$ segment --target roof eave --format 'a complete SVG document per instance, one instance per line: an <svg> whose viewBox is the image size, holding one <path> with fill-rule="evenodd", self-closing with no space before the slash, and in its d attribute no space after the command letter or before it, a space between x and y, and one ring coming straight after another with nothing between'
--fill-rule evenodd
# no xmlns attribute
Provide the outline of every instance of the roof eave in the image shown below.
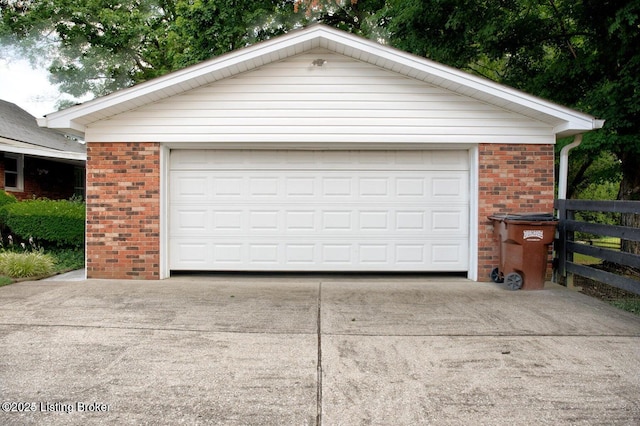
<svg viewBox="0 0 640 426"><path fill-rule="evenodd" d="M87 155L86 153L67 151L56 150L42 147L30 146L19 146L8 144L3 144L0 138L0 151L46 158L64 160L71 160L81 162L86 162Z"/></svg>
<svg viewBox="0 0 640 426"><path fill-rule="evenodd" d="M577 120L563 123L554 128L554 132L558 139L588 132L594 130L600 129L604 126L605 120L596 119L585 115L582 120Z"/></svg>

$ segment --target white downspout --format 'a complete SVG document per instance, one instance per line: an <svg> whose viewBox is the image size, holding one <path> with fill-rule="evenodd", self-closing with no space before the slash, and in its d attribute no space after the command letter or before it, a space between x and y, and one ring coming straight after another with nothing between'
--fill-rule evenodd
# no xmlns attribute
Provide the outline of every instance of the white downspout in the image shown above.
<svg viewBox="0 0 640 426"><path fill-rule="evenodd" d="M569 151L581 144L582 140L582 134L579 134L574 137L574 141L562 148L560 155L560 159L558 183L558 194L557 198L560 200L565 200L566 198L568 179L568 163ZM572 274L567 274L567 286L572 289L573 286L573 278ZM554 267L552 280L557 283L559 278L557 275L557 271Z"/></svg>
<svg viewBox="0 0 640 426"><path fill-rule="evenodd" d="M558 199L566 199L567 188L568 180L568 163L569 151L574 148L580 145L582 141L582 134L579 134L574 137L574 141L570 144L562 148L560 155L559 175L558 180Z"/></svg>

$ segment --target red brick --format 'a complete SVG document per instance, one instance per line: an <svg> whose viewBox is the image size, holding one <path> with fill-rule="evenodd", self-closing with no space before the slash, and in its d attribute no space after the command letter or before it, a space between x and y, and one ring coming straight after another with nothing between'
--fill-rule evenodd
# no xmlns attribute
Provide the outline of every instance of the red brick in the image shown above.
<svg viewBox="0 0 640 426"><path fill-rule="evenodd" d="M492 223L487 217L495 213L537 212L552 212L554 197L554 145L530 145L526 144L510 145L480 144L479 149L479 191L478 280L489 281L490 271L499 264L498 242L494 239Z"/></svg>
<svg viewBox="0 0 640 426"><path fill-rule="evenodd" d="M160 229L160 146L156 143L88 143L87 182L87 274L89 278L146 279L158 279L160 275L159 263ZM553 208L554 186L553 178L554 156L553 145L512 145L480 144L479 149L479 172L478 277L481 281L489 280L489 273L499 262L498 245L493 236L492 224L487 217L495 213L528 212L551 212Z"/></svg>
<svg viewBox="0 0 640 426"><path fill-rule="evenodd" d="M87 274L88 278L135 279L159 279L160 181L160 146L156 143L87 143L88 156L87 167L89 171L87 178ZM156 250L148 250L150 246Z"/></svg>

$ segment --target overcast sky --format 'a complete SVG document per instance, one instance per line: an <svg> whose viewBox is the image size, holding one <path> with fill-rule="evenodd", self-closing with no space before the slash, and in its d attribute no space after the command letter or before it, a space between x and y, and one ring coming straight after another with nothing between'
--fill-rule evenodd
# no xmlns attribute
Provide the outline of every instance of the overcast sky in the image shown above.
<svg viewBox="0 0 640 426"><path fill-rule="evenodd" d="M48 72L44 69L34 70L31 66L28 61L24 60L9 58L0 58L0 99L16 104L36 117L40 117L46 114L56 111L55 105L60 95L55 86L51 85L48 80Z"/></svg>

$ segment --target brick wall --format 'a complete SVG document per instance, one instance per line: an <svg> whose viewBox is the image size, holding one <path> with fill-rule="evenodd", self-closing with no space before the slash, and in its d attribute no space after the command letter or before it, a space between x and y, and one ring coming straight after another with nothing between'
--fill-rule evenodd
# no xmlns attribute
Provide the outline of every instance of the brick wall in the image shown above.
<svg viewBox="0 0 640 426"><path fill-rule="evenodd" d="M87 249L87 278L148 279L159 279L160 263L159 253L160 239L160 148L158 143L87 143Z"/></svg>
<svg viewBox="0 0 640 426"><path fill-rule="evenodd" d="M492 222L486 218L493 213L541 212L549 213L553 212L554 190L554 145L520 145L480 144L479 149L479 201L478 280L488 281L491 270L499 264L499 250L494 236Z"/></svg>
<svg viewBox="0 0 640 426"><path fill-rule="evenodd" d="M87 273L89 278L111 278L158 279L160 268L159 250L160 240L160 148L158 143L88 143L87 177ZM498 265L499 251L493 235L493 227L487 216L498 212L549 212L553 211L554 187L554 145L516 145L480 144L479 149L479 217L478 278L482 281L488 281L491 269Z"/></svg>

